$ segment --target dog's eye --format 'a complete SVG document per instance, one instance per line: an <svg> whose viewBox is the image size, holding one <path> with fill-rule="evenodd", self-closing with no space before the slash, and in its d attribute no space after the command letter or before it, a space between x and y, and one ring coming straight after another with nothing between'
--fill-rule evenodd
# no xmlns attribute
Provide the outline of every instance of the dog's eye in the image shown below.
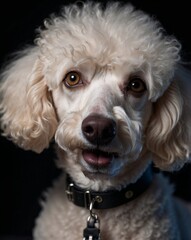
<svg viewBox="0 0 191 240"><path fill-rule="evenodd" d="M142 93L146 90L146 86L142 79L138 78L140 77L134 77L136 78L132 78L129 82L127 87L127 91L129 91L129 90L134 92L135 93Z"/></svg>
<svg viewBox="0 0 191 240"><path fill-rule="evenodd" d="M70 71L72 72L67 73L64 79L64 82L65 86L70 88L74 87L79 84L81 83L81 77L79 73L74 71Z"/></svg>

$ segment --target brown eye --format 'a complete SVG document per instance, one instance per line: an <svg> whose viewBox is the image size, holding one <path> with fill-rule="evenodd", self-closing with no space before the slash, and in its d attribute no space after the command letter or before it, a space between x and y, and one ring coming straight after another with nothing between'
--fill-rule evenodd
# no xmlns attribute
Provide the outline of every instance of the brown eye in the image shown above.
<svg viewBox="0 0 191 240"><path fill-rule="evenodd" d="M127 89L127 91L130 90L134 92L135 93L142 93L146 90L146 86L142 79L138 78L133 78L133 80L132 78L128 84Z"/></svg>
<svg viewBox="0 0 191 240"><path fill-rule="evenodd" d="M74 71L67 73L64 79L64 82L65 86L71 88L69 87L74 87L79 84L81 83L81 77L79 73Z"/></svg>

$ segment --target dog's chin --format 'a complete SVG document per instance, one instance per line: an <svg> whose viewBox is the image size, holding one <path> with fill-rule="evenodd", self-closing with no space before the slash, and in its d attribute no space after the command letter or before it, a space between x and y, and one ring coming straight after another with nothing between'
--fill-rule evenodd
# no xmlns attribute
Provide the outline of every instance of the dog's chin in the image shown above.
<svg viewBox="0 0 191 240"><path fill-rule="evenodd" d="M105 152L97 149L93 150L92 150L84 149L86 150L82 150L80 163L82 168L82 172L83 172L85 176L91 179L107 179L116 176L120 172L123 167L124 163L124 159L122 159L119 155L119 154L112 152Z"/></svg>

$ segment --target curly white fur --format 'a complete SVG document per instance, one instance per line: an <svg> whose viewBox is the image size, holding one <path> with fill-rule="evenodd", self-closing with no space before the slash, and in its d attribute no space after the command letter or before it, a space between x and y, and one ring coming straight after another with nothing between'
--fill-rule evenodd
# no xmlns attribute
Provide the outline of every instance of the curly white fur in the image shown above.
<svg viewBox="0 0 191 240"><path fill-rule="evenodd" d="M118 189L137 180L152 161L159 169L170 170L180 169L189 159L191 150L191 113L189 88L191 88L190 73L180 65L180 43L173 37L166 35L160 24L142 11L136 10L130 5L122 6L118 3L107 4L105 9L98 3L88 2L81 5L75 4L63 8L60 16L52 15L51 19L44 21L45 29L40 29L34 45L16 54L16 57L1 74L0 92L1 98L0 108L1 116L1 125L5 136L10 138L17 144L23 148L39 152L48 147L51 139L55 138L59 160L58 165L71 175L79 186L96 190ZM111 210L99 212L106 226L102 226L103 240L121 239L174 239L191 239L191 233L189 229L182 231L178 226L176 220L176 211L174 207L179 205L172 202L171 189L161 176L156 178L154 183L147 192L133 203ZM86 220L87 211L74 206L65 199L63 187L63 178L47 196L47 203L43 203L45 209L38 220L34 239L41 240L81 239L82 219ZM94 169L83 157L83 150L95 148L84 136L82 132L82 122L89 116L96 113L115 122L116 126L116 135L109 144L100 147L101 152L108 152L113 154L113 159L107 168ZM79 73L80 81L73 87L67 86L66 77L69 72ZM129 89L130 81L138 79L138 87L146 86L142 91ZM71 232L71 224L76 225L76 230ZM188 227L191 222L191 218L187 217ZM186 232L186 238L181 238Z"/></svg>

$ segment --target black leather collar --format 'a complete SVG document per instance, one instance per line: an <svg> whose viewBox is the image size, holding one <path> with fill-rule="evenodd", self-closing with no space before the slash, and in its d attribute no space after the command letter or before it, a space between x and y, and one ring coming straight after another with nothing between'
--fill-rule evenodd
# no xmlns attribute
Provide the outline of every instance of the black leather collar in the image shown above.
<svg viewBox="0 0 191 240"><path fill-rule="evenodd" d="M93 200L94 202L93 208L96 209L104 209L113 208L129 202L135 199L145 192L151 184L153 177L152 167L148 167L146 171L143 174L138 180L136 183L130 184L124 188L119 191L117 190L113 190L102 192L93 191L85 189L83 189L77 186L69 176L67 176L66 180L67 188L66 192L69 200L73 202L76 206L88 208Z"/></svg>

